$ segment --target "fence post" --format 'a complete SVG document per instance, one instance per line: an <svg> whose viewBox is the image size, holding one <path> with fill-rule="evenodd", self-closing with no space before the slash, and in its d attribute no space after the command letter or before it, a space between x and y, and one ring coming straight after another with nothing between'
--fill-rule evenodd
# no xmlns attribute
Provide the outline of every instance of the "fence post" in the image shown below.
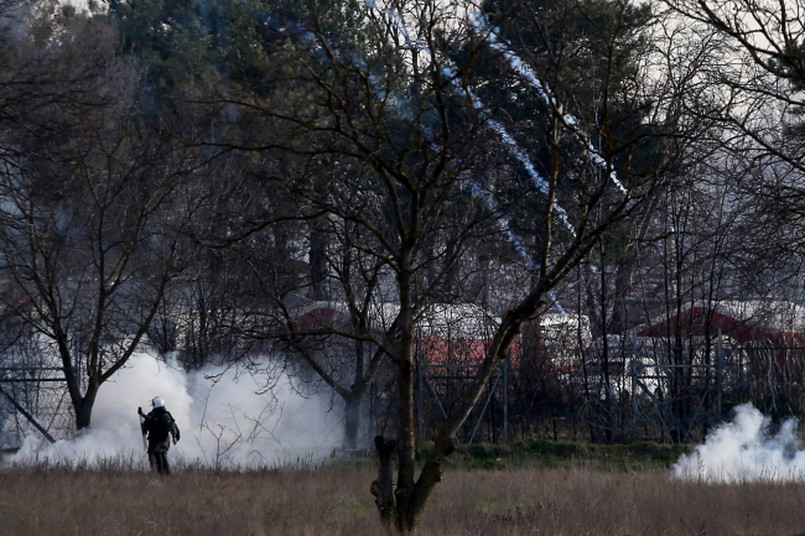
<svg viewBox="0 0 805 536"><path fill-rule="evenodd" d="M508 362L511 357L510 357L502 362L503 384L503 442L507 444L509 440L508 427L508 401L509 379L509 366Z"/></svg>
<svg viewBox="0 0 805 536"><path fill-rule="evenodd" d="M716 363L716 384L717 394L715 411L717 412L717 422L722 422L722 415L723 373L724 366L723 349L723 337L721 327L719 324L717 339L717 345L716 352L717 350Z"/></svg>
<svg viewBox="0 0 805 536"><path fill-rule="evenodd" d="M631 364L631 395L632 417L631 422L633 442L637 440L637 435L638 426L637 422L638 406L638 382L637 378L638 370L638 364L637 359L634 355Z"/></svg>

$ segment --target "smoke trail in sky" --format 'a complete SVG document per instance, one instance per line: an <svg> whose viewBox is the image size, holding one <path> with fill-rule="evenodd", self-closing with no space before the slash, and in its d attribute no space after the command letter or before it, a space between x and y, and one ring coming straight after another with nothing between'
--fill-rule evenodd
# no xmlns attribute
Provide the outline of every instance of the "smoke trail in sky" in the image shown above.
<svg viewBox="0 0 805 536"><path fill-rule="evenodd" d="M174 364L168 364L147 353L138 353L131 358L128 365L101 387L94 409L91 428L74 439L49 444L37 436L27 438L18 452L6 462L13 464L47 463L68 465L101 463L105 461L130 460L144 469L147 465L136 410L141 406L145 412L150 410L150 400L156 396L162 397L181 430L181 441L170 449L169 458L176 466L187 465L229 469L243 469L278 466L306 462L317 462L327 457L340 445L342 437L340 415L327 401L316 395L302 396L297 392L290 377L285 372L271 377L270 389L266 392L266 373L253 375L235 368L224 370L209 368L187 374Z"/></svg>
<svg viewBox="0 0 805 536"><path fill-rule="evenodd" d="M733 421L722 425L708 435L704 444L697 446L691 454L682 456L672 468L671 474L674 478L712 483L735 483L761 481L781 482L805 480L805 451L800 451L801 441L796 436L797 419L790 419L784 422L776 434L769 434L770 419L749 403L735 408L735 416Z"/></svg>
<svg viewBox="0 0 805 536"><path fill-rule="evenodd" d="M483 114L486 125L492 129L507 147L511 155L515 157L523 167L534 185L544 195L550 194L548 182L539 172L527 153L520 146L502 123L490 117L488 107L471 89L462 85L454 68L445 60L441 68L447 80L450 80L454 92L467 96L475 109ZM408 49L425 54L426 64L435 62L434 53L427 44L413 37L402 15L392 6L381 9L374 0L365 0L365 3L370 9L383 12L390 22L402 34ZM500 216L497 221L502 230L506 233L509 241L516 251L532 269L538 269L524 248L523 241ZM475 196L484 200L487 208L497 213L496 203L488 192L478 184L470 183L470 189ZM564 208L554 201L554 210L566 229L575 237L575 230ZM565 310L553 293L548 293L555 306L565 315Z"/></svg>
<svg viewBox="0 0 805 536"><path fill-rule="evenodd" d="M498 38L497 34L488 25L485 16L481 13L476 13L471 19L472 25L479 34L483 35L492 48L501 53L512 69L527 81L544 103L555 109L560 119L575 135L584 148L589 158L601 169L607 169L607 162L595 149L590 139L577 125L578 121L573 115L566 111L563 105L557 100L548 87L531 67L518 56L514 51ZM613 170L610 174L610 179L620 190L624 194L628 193L626 189L617 177L617 173Z"/></svg>
<svg viewBox="0 0 805 536"><path fill-rule="evenodd" d="M510 134L502 123L490 117L485 103L470 89L460 83L461 78L445 58L441 68L442 72L448 81L449 79L454 92L463 94L469 98L474 108L484 114L484 121L500 138L507 147L511 155L515 157L522 165L532 182L542 194L547 195L549 191L548 181L541 175L527 154ZM381 11L387 17L389 21L403 37L409 50L416 51L425 55L425 63L430 64L435 61L434 53L427 44L414 37L403 17L394 7L388 6L382 11L374 0L365 0L365 4L371 9ZM556 202L555 211L566 228L571 234L575 235L575 230L570 222L566 210Z"/></svg>

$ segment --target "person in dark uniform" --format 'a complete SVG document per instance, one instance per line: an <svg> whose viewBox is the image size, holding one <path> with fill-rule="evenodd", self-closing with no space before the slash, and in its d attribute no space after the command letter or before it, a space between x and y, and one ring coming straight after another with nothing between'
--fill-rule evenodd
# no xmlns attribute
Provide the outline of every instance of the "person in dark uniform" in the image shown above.
<svg viewBox="0 0 805 536"><path fill-rule="evenodd" d="M141 426L143 435L147 434L147 452L151 469L162 475L170 475L170 470L167 455L171 443L176 444L180 438L180 431L174 419L165 406L164 400L158 396L151 400L152 410L147 415L143 415L142 408L138 408L138 414L143 418Z"/></svg>

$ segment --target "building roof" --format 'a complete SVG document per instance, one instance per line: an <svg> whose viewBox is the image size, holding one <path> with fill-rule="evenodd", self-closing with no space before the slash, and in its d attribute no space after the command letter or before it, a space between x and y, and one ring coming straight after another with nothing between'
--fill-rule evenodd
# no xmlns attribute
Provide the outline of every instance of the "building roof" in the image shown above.
<svg viewBox="0 0 805 536"><path fill-rule="evenodd" d="M472 304L432 304L421 312L417 327L420 336L432 336L446 338L485 339L491 337L500 321L479 306ZM347 303L342 301L317 301L296 309L293 315L299 329L320 329L324 327L343 327L349 318L349 309ZM389 328L399 312L399 305L387 302L370 308L369 315L370 328L380 331Z"/></svg>
<svg viewBox="0 0 805 536"><path fill-rule="evenodd" d="M756 300L734 301L729 300L708 304L701 302L689 304L677 315L660 317L636 333L640 336L671 336L678 332L689 336L714 335L720 332L743 342L772 339L795 340L802 339L805 343L805 308L792 302L777 300Z"/></svg>

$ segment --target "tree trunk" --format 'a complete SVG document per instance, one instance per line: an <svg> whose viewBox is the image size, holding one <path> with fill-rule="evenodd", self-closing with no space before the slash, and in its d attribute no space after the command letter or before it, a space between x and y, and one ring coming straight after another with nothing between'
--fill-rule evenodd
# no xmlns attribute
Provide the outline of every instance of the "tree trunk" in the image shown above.
<svg viewBox="0 0 805 536"><path fill-rule="evenodd" d="M396 445L395 441L386 439L381 436L375 436L375 446L379 457L378 474L378 478L371 484L371 492L374 496L379 515L387 533L394 534L396 511L393 490L393 477L392 456L396 449Z"/></svg>
<svg viewBox="0 0 805 536"><path fill-rule="evenodd" d="M397 374L397 390L398 400L396 441L387 440L379 436L374 440L379 458L378 478L373 482L371 487L381 520L389 535L407 535L414 534L425 501L421 499L418 491L419 483L415 481L416 464L415 459L415 370L414 339L412 329L412 310L403 306L398 320L401 330L395 349L390 357L395 365ZM396 451L398 460L397 480L395 489L392 479L392 455Z"/></svg>
<svg viewBox="0 0 805 536"><path fill-rule="evenodd" d="M76 419L76 427L79 431L90 427L93 408L96 397L97 396L98 386L92 386L88 388L86 393L74 407Z"/></svg>
<svg viewBox="0 0 805 536"><path fill-rule="evenodd" d="M415 375L413 363L413 339L407 333L402 344L404 357L398 361L398 390L400 401L397 440L398 466L398 477L396 489L394 493L396 508L395 517L397 533L403 535L414 534L420 510L414 498L416 489L415 482L415 420L414 415L415 399Z"/></svg>
<svg viewBox="0 0 805 536"><path fill-rule="evenodd" d="M348 449L354 449L358 448L361 419L361 412L363 397L353 392L345 401L344 447Z"/></svg>
<svg viewBox="0 0 805 536"><path fill-rule="evenodd" d="M327 269L326 235L322 228L324 224L315 219L311 224L309 254L309 273L311 284L312 298L317 301L325 300L331 297L326 289Z"/></svg>
<svg viewBox="0 0 805 536"><path fill-rule="evenodd" d="M396 450L399 465L396 490L392 481L392 459L395 443L378 436L375 443L379 458L378 476L371 487L381 519L389 535L404 536L415 534L422 513L431 493L443 475L443 460L455 450L453 439L455 432L463 424L478 401L492 374L507 354L513 340L519 333L524 319L533 317L533 313L545 304L533 299L541 294L536 294L525 300L521 310L507 316L495 336L486 359L478 370L473 385L464 392L462 402L454 407L441 427L433 448L417 479L415 481L414 388L414 369L413 338L409 332L402 335L399 347L400 353L394 357L398 375L399 408Z"/></svg>

